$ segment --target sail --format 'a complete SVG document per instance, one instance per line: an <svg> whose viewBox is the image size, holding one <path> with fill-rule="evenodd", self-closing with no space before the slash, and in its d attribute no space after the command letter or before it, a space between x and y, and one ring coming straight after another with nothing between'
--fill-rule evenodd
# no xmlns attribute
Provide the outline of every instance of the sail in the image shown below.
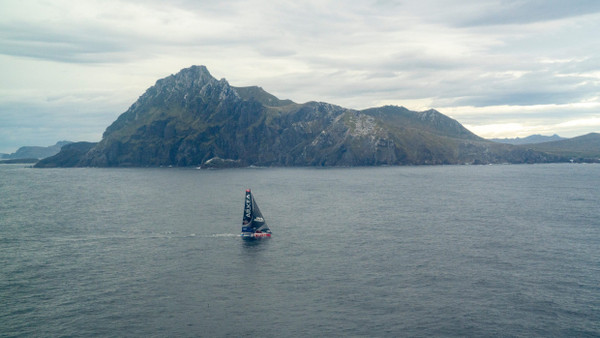
<svg viewBox="0 0 600 338"><path fill-rule="evenodd" d="M244 209L243 220L242 225L245 227L252 227L252 218L253 220L252 211L252 205L253 199L251 193L249 189L247 189L245 198L244 203Z"/></svg>
<svg viewBox="0 0 600 338"><path fill-rule="evenodd" d="M247 189L245 198L244 207L244 211L242 224L243 228L253 231L259 230L263 231L269 229L259 208L250 190L251 189Z"/></svg>
<svg viewBox="0 0 600 338"><path fill-rule="evenodd" d="M262 230L268 230L268 227L258 206L252 195L252 211L253 216L252 221L252 226L255 228Z"/></svg>

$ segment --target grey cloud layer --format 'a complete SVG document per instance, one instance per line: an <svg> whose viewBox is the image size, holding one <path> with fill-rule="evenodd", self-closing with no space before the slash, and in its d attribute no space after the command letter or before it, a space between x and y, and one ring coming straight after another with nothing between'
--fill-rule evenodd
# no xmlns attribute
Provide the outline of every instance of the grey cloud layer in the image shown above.
<svg viewBox="0 0 600 338"><path fill-rule="evenodd" d="M16 119L46 111L49 116L60 110L60 102L75 116L91 102L97 107L103 105L109 110L116 106L110 102L133 100L155 81L192 64L205 64L216 77L225 77L234 85L259 85L278 96L300 102L315 99L355 108L364 108L385 103L403 104L414 110L429 107L452 110L455 118L465 117L474 126L478 109L493 106L518 106L592 104L600 105L600 45L596 36L600 28L600 1L448 1L444 0L392 1L231 1L211 2L180 0L172 2L154 1L7 1L0 2L0 63L5 75L0 81L0 106L4 115ZM69 99L68 93L82 88L106 94L106 99ZM37 98L63 97L63 101L32 106L25 100L29 94ZM498 124L514 121L514 115L497 113ZM541 107L532 124L538 124L548 110ZM564 120L576 118L572 110L565 109ZM55 76L63 77L59 84L51 85ZM109 111L106 116L116 116L120 111ZM480 123L490 123L488 113ZM584 118L593 117L586 107ZM44 67L62 70L44 71ZM7 111L21 111L20 116Z"/></svg>

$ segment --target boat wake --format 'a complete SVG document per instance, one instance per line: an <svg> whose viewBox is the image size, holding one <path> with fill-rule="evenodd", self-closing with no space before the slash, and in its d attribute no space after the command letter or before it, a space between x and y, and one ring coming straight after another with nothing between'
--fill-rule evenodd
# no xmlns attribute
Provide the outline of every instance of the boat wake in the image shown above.
<svg viewBox="0 0 600 338"><path fill-rule="evenodd" d="M207 236L213 238L230 237L239 237L239 234L231 233L225 233L221 234L214 234Z"/></svg>

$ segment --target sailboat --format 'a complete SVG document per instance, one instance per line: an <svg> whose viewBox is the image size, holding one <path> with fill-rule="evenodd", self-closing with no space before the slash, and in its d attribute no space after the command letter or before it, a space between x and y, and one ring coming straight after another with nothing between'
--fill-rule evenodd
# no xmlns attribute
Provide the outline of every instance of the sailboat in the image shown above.
<svg viewBox="0 0 600 338"><path fill-rule="evenodd" d="M241 237L244 239L252 239L271 238L271 231L266 223L260 210L249 188L246 191L243 216Z"/></svg>

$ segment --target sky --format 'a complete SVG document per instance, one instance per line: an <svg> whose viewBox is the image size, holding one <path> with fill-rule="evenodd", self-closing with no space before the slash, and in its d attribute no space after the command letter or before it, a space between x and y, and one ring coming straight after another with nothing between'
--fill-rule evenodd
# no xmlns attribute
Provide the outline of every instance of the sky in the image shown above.
<svg viewBox="0 0 600 338"><path fill-rule="evenodd" d="M432 108L455 119L477 135L488 138L523 137L533 134L573 137L600 130L600 1L594 0L374 0L370 1L296 0L232 0L210 1L184 0L165 1L153 0L1 0L0 5L0 152L10 153L22 146L49 146L60 140L81 141L99 141L105 129L156 81L193 65L205 65L216 79L224 78L233 86L258 85L275 96L297 102L322 101L354 109L362 109L384 105L396 105L419 111Z"/></svg>

